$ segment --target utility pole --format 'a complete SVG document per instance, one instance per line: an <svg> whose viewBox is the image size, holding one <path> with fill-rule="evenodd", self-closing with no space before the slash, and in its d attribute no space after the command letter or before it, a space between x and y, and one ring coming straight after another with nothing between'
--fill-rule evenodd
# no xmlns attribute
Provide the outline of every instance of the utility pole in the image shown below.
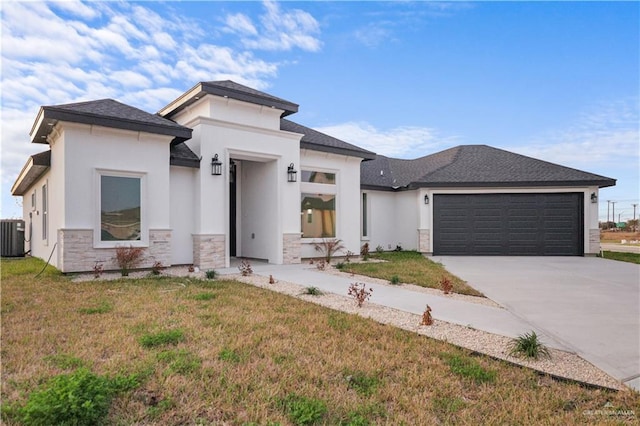
<svg viewBox="0 0 640 426"><path fill-rule="evenodd" d="M611 200L607 200L607 221L606 228L609 229L610 206Z"/></svg>
<svg viewBox="0 0 640 426"><path fill-rule="evenodd" d="M636 221L636 208L638 204L634 203L633 205L632 203L633 209L633 227L634 231L637 231L637 225L635 221Z"/></svg>
<svg viewBox="0 0 640 426"><path fill-rule="evenodd" d="M615 221L615 207L616 201L611 201L612 207L612 221ZM617 225L616 226L617 228Z"/></svg>

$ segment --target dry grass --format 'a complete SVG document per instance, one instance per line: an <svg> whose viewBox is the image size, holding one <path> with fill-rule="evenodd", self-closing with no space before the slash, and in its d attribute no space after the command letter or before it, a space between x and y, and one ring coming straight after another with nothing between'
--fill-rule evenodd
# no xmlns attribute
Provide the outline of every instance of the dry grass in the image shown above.
<svg viewBox="0 0 640 426"><path fill-rule="evenodd" d="M444 278L448 279L452 285L452 292L462 294L474 296L484 296L482 293L469 286L462 280L449 272L440 264L432 261L415 251L404 251L400 252L386 252L373 254L372 258L384 260L388 262L367 262L347 264L342 270L372 277L384 279L391 281L395 276L403 283L413 284L430 288L441 289L441 283Z"/></svg>
<svg viewBox="0 0 640 426"><path fill-rule="evenodd" d="M2 380L3 422L10 425L13 421L6 408L24 403L29 392L49 378L82 364L98 374L140 374L145 379L139 388L116 399L110 412L109 424L234 424L278 422L291 425L290 401L322 401L327 409L320 422L327 424L564 424L614 424L636 420L640 413L640 396L636 393L591 389L552 379L421 336L355 316L337 312L304 301L232 281L204 281L189 279L160 278L74 283L50 270L34 281L33 277L43 265L36 259L2 261ZM181 329L185 340L147 349L139 343L141 336ZM635 410L636 417L585 415L585 410L601 410L608 402L617 410ZM85 313L97 306L112 307L96 313Z"/></svg>
<svg viewBox="0 0 640 426"><path fill-rule="evenodd" d="M619 243L623 240L632 241L640 241L640 232L613 231L600 231L600 241L608 243Z"/></svg>

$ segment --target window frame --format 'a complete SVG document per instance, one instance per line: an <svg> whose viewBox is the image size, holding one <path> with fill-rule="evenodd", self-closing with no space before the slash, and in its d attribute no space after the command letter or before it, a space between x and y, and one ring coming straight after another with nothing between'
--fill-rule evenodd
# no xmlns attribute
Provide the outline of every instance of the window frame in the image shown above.
<svg viewBox="0 0 640 426"><path fill-rule="evenodd" d="M334 175L334 183L326 183L304 182L301 178L300 187L300 202L301 204L303 194L324 195L330 195L334 197L334 221L335 235L330 237L304 237L302 233L302 221L307 222L308 218L306 212L302 212L302 204L301 207L301 232L301 238L304 243L310 243L321 242L325 239L339 239L339 210L340 204L338 187L340 183L340 175L339 170L309 166L309 167L301 166L301 177L303 172L329 173Z"/></svg>
<svg viewBox="0 0 640 426"><path fill-rule="evenodd" d="M366 240L370 240L369 229L369 224L370 220L369 213L370 210L368 192L361 192L361 213L362 211L361 220L361 239Z"/></svg>
<svg viewBox="0 0 640 426"><path fill-rule="evenodd" d="M95 193L95 214L94 237L94 248L115 248L119 246L144 247L149 247L149 235L146 194L147 194L147 173L143 172L124 171L120 170L102 169L96 169L95 174L94 195ZM140 240L124 240L104 241L101 239L102 235L101 230L102 221L101 212L102 186L102 176L113 177L136 178L140 180Z"/></svg>
<svg viewBox="0 0 640 426"><path fill-rule="evenodd" d="M48 182L46 182L41 186L42 206L42 213L41 217L42 223L42 239L47 246L48 242L48 207L49 203L48 194Z"/></svg>

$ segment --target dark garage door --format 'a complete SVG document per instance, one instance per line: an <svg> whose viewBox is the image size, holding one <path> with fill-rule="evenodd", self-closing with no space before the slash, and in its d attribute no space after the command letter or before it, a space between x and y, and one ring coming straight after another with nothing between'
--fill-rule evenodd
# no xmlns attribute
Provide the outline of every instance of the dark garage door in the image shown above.
<svg viewBox="0 0 640 426"><path fill-rule="evenodd" d="M546 193L542 194L434 194L434 254L439 255L583 255L583 193Z"/></svg>

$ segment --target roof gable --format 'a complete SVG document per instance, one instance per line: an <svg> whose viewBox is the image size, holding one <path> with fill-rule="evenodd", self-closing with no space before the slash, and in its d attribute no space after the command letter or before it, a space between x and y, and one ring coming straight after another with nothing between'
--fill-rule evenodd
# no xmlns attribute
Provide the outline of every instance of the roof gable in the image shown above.
<svg viewBox="0 0 640 426"><path fill-rule="evenodd" d="M386 187L387 189L425 187L483 187L496 186L513 187L536 186L579 186L590 185L604 187L616 185L614 179L571 168L484 145L463 145L414 160L402 160L383 157L378 160L378 166L388 165L389 177L384 179L377 176L382 169L373 169L374 163L362 164L361 180L362 186L375 187Z"/></svg>
<svg viewBox="0 0 640 426"><path fill-rule="evenodd" d="M30 133L33 143L47 143L47 138L57 121L63 121L93 125L173 136L175 141L183 141L191 138L192 130L158 115L148 113L139 109L111 99L99 100L41 107L40 111Z"/></svg>
<svg viewBox="0 0 640 426"><path fill-rule="evenodd" d="M200 82L188 91L168 105L159 112L160 115L170 117L207 95L212 95L279 109L283 111L281 117L287 116L298 112L299 105L289 101L229 80L223 81L216 81Z"/></svg>

